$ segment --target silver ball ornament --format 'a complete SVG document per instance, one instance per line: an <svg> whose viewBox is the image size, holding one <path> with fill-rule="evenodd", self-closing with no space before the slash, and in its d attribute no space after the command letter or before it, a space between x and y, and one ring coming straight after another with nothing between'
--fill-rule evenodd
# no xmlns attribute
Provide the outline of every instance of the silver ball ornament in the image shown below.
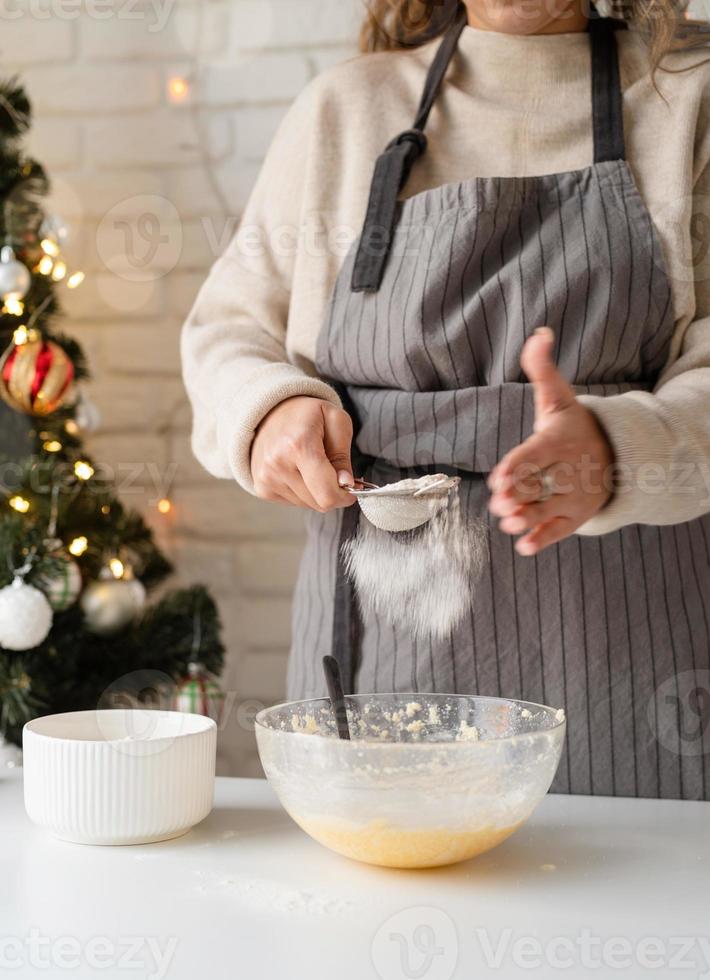
<svg viewBox="0 0 710 980"><path fill-rule="evenodd" d="M0 589L0 646L8 650L19 651L32 649L44 641L52 627L53 613L50 605L45 595L38 589L17 577L11 584Z"/></svg>
<svg viewBox="0 0 710 980"><path fill-rule="evenodd" d="M144 586L138 579L118 579L111 577L102 577L98 580L91 583L85 588L81 598L81 607L84 613L86 628L99 635L113 635L130 624L144 607L146 595Z"/></svg>
<svg viewBox="0 0 710 980"><path fill-rule="evenodd" d="M22 299L29 290L31 283L31 274L26 265L15 258L15 253L11 246L6 245L0 251L0 295L4 301Z"/></svg>

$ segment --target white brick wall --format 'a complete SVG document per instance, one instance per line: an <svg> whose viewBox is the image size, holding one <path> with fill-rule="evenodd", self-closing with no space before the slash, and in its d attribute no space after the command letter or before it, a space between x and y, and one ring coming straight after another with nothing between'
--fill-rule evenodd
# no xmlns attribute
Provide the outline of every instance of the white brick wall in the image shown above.
<svg viewBox="0 0 710 980"><path fill-rule="evenodd" d="M89 392L103 414L102 426L91 447L97 458L116 469L128 503L143 508L177 566L177 582L206 581L218 599L225 624L228 655L225 684L235 703L221 741L221 771L245 774L259 771L249 719L256 701L268 703L283 696L290 627L290 598L301 546L301 519L292 512L255 501L232 484L212 479L192 458L189 446L190 415L179 377L178 340L180 325L211 263L226 220L238 218L273 132L291 100L319 69L353 53L361 0L114 0L26 0L19 0L0 16L0 52L3 74L19 72L34 103L35 119L30 148L53 177L53 207L70 223L69 264L87 271L86 284L64 297L68 327L85 346L94 378ZM165 519L154 508L163 491L159 483L172 472L173 513ZM189 97L175 105L168 96L168 81L177 76L191 79ZM143 467L138 486L125 482L136 463ZM152 224L141 228L137 219L147 213ZM208 178L207 165L218 182L219 195ZM168 240L151 249L154 233Z"/></svg>

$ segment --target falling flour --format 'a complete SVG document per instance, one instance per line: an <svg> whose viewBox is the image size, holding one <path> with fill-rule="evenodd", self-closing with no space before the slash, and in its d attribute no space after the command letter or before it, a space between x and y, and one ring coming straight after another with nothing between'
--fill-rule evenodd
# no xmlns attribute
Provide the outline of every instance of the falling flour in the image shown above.
<svg viewBox="0 0 710 980"><path fill-rule="evenodd" d="M364 615L373 615L409 633L413 639L445 639L469 610L473 580L484 564L488 551L486 526L482 522L463 519L458 484L445 494L415 500L427 500L431 515L427 522L411 531L392 533L377 528L366 519L361 518L356 533L342 548L347 572L354 584ZM440 474L389 484L388 489L421 489L440 479Z"/></svg>

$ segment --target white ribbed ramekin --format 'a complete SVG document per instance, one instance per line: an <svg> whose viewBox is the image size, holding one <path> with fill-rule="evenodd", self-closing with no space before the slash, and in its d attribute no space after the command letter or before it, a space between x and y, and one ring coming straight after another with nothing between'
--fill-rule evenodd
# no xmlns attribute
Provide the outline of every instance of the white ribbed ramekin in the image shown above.
<svg viewBox="0 0 710 980"><path fill-rule="evenodd" d="M131 709L113 709L49 715L26 723L23 733L23 751L25 807L31 820L66 841L95 844L129 844L148 843L180 836L208 815L213 805L217 729L214 721L200 715L166 711Z"/></svg>

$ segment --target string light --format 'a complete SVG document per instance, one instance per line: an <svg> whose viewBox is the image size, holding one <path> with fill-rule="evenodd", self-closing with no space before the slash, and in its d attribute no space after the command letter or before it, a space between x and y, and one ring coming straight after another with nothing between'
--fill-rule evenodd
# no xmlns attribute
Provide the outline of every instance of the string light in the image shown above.
<svg viewBox="0 0 710 980"><path fill-rule="evenodd" d="M88 462L81 460L77 460L74 464L74 472L77 477L78 478L85 481L90 479L94 475L95 471L93 467Z"/></svg>
<svg viewBox="0 0 710 980"><path fill-rule="evenodd" d="M13 334L13 341L16 346L20 346L28 342L29 338L29 332L27 326L23 324L16 328Z"/></svg>
<svg viewBox="0 0 710 980"><path fill-rule="evenodd" d="M59 256L59 247L57 243L51 239L45 238L40 243L41 248L48 256L55 257Z"/></svg>
<svg viewBox="0 0 710 980"><path fill-rule="evenodd" d="M54 265L51 278L52 277L53 281L58 282L62 280L65 276L67 271L67 267L65 262L61 260L57 260Z"/></svg>
<svg viewBox="0 0 710 980"><path fill-rule="evenodd" d="M72 435L76 435L79 431L79 427L75 420L71 419L67 419L64 426L66 432Z"/></svg>
<svg viewBox="0 0 710 980"><path fill-rule="evenodd" d="M118 558L114 557L109 562L109 567L111 572L116 579L121 579L124 574L124 565L122 561Z"/></svg>
<svg viewBox="0 0 710 980"><path fill-rule="evenodd" d="M11 497L8 502L11 507L16 511L23 514L28 512L30 508L30 502L24 498L16 494L15 496Z"/></svg>
<svg viewBox="0 0 710 980"><path fill-rule="evenodd" d="M109 505L105 504L101 506L101 513L105 515L109 514L111 509Z"/></svg>
<svg viewBox="0 0 710 980"><path fill-rule="evenodd" d="M71 274L67 280L66 284L68 289L72 289L76 288L81 285L85 278L84 272L79 270Z"/></svg>
<svg viewBox="0 0 710 980"><path fill-rule="evenodd" d="M43 445L44 450L48 452L53 453L59 452L62 448L62 444L57 440L51 439L44 442Z"/></svg>
<svg viewBox="0 0 710 980"><path fill-rule="evenodd" d="M24 304L21 300L7 296L4 301L3 311L9 315L20 316L24 313Z"/></svg>
<svg viewBox="0 0 710 980"><path fill-rule="evenodd" d="M172 508L172 504L170 500L166 498L163 498L158 502L157 507L158 511L162 514L168 514Z"/></svg>
<svg viewBox="0 0 710 980"><path fill-rule="evenodd" d="M68 550L73 556L78 557L84 554L88 547L88 539L84 536L76 536L68 546Z"/></svg>
<svg viewBox="0 0 710 980"><path fill-rule="evenodd" d="M37 266L37 271L43 275L49 275L52 271L54 264L52 257L45 254L40 260Z"/></svg>
<svg viewBox="0 0 710 980"><path fill-rule="evenodd" d="M181 102L185 100L189 94L189 83L187 78L176 76L169 79L168 84L168 96L172 102Z"/></svg>

